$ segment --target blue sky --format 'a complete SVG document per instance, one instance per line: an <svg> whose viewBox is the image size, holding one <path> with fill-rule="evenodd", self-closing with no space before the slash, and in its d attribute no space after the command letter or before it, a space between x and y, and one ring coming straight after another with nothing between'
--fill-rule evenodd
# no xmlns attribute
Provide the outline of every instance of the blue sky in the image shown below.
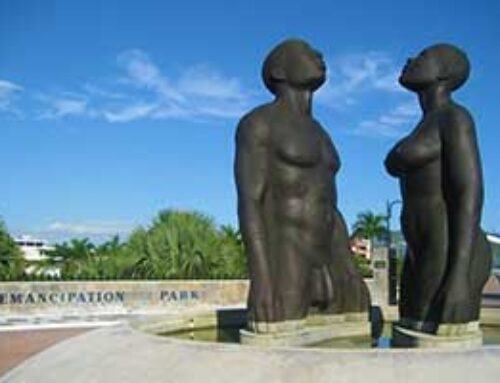
<svg viewBox="0 0 500 383"><path fill-rule="evenodd" d="M213 216L218 223L236 224L236 199L232 171L235 126L241 114L271 98L259 80L262 59L275 44L288 37L303 37L323 53L328 65L329 82L317 93L314 104L315 114L330 133L342 157L343 166L338 176L339 205L350 225L362 210L384 211L385 201L399 198L398 183L384 172L382 163L386 153L396 141L410 131L420 116L415 98L396 84L397 76L407 57L436 42L452 42L467 51L472 62L472 78L455 96L474 114L482 153L486 192L483 225L487 230L500 231L500 192L498 150L500 139L498 97L500 57L498 46L500 7L499 1L425 0L410 2L380 0L371 2L358 0L342 1L152 1L0 1L0 161L3 165L0 190L0 214L13 234L27 233L59 241L76 235L100 239L117 232L124 234L140 224L147 224L160 209L169 207L198 210Z"/></svg>

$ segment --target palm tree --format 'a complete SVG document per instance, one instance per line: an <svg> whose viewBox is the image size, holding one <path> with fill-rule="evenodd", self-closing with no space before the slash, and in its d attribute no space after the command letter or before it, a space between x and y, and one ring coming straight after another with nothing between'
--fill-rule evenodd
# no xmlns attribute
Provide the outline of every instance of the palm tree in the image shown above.
<svg viewBox="0 0 500 383"><path fill-rule="evenodd" d="M222 278L238 278L243 279L248 277L248 269L241 232L229 225L222 225L220 230L222 245L221 253L225 266L222 270L223 272Z"/></svg>
<svg viewBox="0 0 500 383"><path fill-rule="evenodd" d="M230 241L235 243L238 246L243 246L242 236L240 231L232 226L230 225L222 225L220 229L221 232L223 237L224 238Z"/></svg>
<svg viewBox="0 0 500 383"><path fill-rule="evenodd" d="M135 276L158 279L181 278L190 278L194 279L209 278L218 273L218 268L220 267L219 256L220 242L216 228L212 219L198 212L189 212L170 210L161 211L149 229L139 229L132 233L127 246L129 250L139 255L134 272Z"/></svg>
<svg viewBox="0 0 500 383"><path fill-rule="evenodd" d="M386 233L385 220L385 216L380 214L375 214L371 211L365 211L357 215L357 219L353 226L353 235L362 237L371 240L382 238Z"/></svg>
<svg viewBox="0 0 500 383"><path fill-rule="evenodd" d="M157 252L151 245L151 241L149 237L148 231L141 227L140 227L132 232L125 247L125 252L130 258L135 260L127 273L131 277L137 279L159 279L164 274L163 270L165 262L160 261Z"/></svg>
<svg viewBox="0 0 500 383"><path fill-rule="evenodd" d="M62 279L92 279L97 278L98 272L98 266L93 258L95 254L95 246L90 242L88 238L82 239L71 239L69 243L65 242L61 244L56 244L54 249L47 253L48 257L46 265L59 267L61 271L61 275Z"/></svg>
<svg viewBox="0 0 500 383"><path fill-rule="evenodd" d="M0 281L13 280L21 280L24 274L25 262L20 250L8 232L3 222L0 219Z"/></svg>
<svg viewBox="0 0 500 383"><path fill-rule="evenodd" d="M228 225L217 228L212 218L198 212L169 210L164 210L158 214L150 228L138 228L130 236L124 250L130 259L135 259L133 266L128 270L128 274L134 278L169 279L187 279L246 278L247 274L246 260L244 256L242 239L239 231Z"/></svg>
<svg viewBox="0 0 500 383"><path fill-rule="evenodd" d="M112 239L103 243L95 248L95 253L91 260L92 266L97 272L97 279L119 279L127 276L127 272L132 262L129 257L126 256L124 249L124 244L120 242L119 236L115 235Z"/></svg>

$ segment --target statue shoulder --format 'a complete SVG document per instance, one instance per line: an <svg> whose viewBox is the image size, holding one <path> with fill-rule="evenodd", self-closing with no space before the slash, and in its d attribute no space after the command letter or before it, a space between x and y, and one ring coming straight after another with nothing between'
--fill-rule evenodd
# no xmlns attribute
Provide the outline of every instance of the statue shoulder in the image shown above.
<svg viewBox="0 0 500 383"><path fill-rule="evenodd" d="M455 104L446 109L441 116L440 127L440 132L441 142L448 157L452 157L456 155L463 156L466 154L467 159L476 158L478 152L476 131L474 122L470 113L465 107Z"/></svg>
<svg viewBox="0 0 500 383"><path fill-rule="evenodd" d="M469 111L464 106L457 104L453 104L447 108L443 111L440 117L440 123L442 130L442 132L445 136L449 134L457 135L464 134L469 134L474 133L475 130L473 118Z"/></svg>
<svg viewBox="0 0 500 383"><path fill-rule="evenodd" d="M270 111L268 105L263 105L252 110L241 118L237 126L236 137L237 144L264 144L269 140L270 134Z"/></svg>

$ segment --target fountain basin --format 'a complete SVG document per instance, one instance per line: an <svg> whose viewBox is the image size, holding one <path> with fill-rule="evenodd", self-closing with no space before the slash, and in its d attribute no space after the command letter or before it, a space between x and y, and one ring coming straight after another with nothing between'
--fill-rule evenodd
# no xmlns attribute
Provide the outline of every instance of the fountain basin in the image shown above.
<svg viewBox="0 0 500 383"><path fill-rule="evenodd" d="M210 314L186 313L170 317L159 317L91 331L60 343L29 359L0 378L0 382L104 382L108 383L119 382L215 382L219 383L278 382L364 382L368 380L373 383L408 382L431 382L439 379L439 383L472 381L483 382L497 382L500 375L500 347L487 345L474 349L326 349L287 347L260 347L161 337L153 329L169 328L192 323L193 327L218 317L214 309ZM483 324L500 325L500 310L483 313Z"/></svg>

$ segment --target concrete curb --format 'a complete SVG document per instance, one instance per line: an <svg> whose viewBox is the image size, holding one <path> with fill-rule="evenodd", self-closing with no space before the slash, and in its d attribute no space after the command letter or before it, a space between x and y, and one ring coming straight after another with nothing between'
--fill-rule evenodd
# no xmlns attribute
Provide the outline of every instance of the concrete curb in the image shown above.
<svg viewBox="0 0 500 383"><path fill-rule="evenodd" d="M60 343L29 359L0 378L0 382L72 382L77 383L98 382L177 382L232 383L236 381L241 383L256 382L316 382L385 382L432 382L439 378L440 383L453 382L497 382L500 375L500 347L484 347L474 350L421 350L417 349L397 350L329 350L290 348L264 348L226 344L192 342L160 337L139 332L128 325L121 325L91 331Z"/></svg>

